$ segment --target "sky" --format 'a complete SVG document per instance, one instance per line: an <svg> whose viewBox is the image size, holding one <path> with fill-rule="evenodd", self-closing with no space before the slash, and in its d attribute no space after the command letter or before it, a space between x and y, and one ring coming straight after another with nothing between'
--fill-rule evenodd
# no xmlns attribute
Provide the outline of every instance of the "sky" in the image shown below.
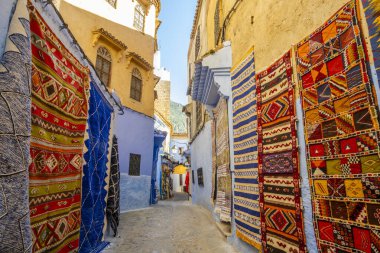
<svg viewBox="0 0 380 253"><path fill-rule="evenodd" d="M159 18L162 22L158 32L158 42L161 53L161 66L166 68L171 74L171 100L172 100L183 105L187 104L187 98L186 94L187 88L187 54L196 5L197 0L161 0L161 12Z"/></svg>

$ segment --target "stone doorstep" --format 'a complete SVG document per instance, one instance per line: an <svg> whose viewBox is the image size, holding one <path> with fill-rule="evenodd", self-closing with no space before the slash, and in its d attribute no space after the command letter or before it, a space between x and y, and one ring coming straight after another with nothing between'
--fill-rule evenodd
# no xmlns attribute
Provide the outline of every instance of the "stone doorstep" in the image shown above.
<svg viewBox="0 0 380 253"><path fill-rule="evenodd" d="M232 234L231 229L231 225L226 224L222 222L217 221L215 222L218 229L222 234L224 236L227 238L231 236Z"/></svg>

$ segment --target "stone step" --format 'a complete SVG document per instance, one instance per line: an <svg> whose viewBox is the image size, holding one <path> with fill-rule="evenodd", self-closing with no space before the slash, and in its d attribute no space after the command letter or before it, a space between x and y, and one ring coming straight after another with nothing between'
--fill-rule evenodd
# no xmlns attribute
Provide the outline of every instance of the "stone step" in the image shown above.
<svg viewBox="0 0 380 253"><path fill-rule="evenodd" d="M218 229L222 234L223 235L227 238L231 236L232 234L231 229L231 225L228 223L220 222L216 222L217 227Z"/></svg>

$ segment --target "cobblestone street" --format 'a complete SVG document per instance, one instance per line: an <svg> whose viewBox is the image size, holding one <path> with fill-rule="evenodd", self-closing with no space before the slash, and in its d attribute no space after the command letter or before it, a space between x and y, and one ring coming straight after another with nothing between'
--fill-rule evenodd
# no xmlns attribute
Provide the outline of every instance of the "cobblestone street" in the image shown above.
<svg viewBox="0 0 380 253"><path fill-rule="evenodd" d="M227 243L225 238L217 228L208 211L198 206L192 205L187 201L187 195L179 193L175 193L175 197L171 200L163 201L159 201L159 204L151 208L121 214L121 222L119 228L119 236L116 238L106 238L111 242L111 246L102 252L108 253L123 253L127 252L136 253L216 253L235 253L232 247Z"/></svg>

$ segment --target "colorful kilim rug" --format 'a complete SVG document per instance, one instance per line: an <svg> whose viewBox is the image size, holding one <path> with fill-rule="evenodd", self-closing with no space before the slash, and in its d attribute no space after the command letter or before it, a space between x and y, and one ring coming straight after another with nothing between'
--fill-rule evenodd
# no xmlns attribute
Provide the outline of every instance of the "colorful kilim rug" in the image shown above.
<svg viewBox="0 0 380 253"><path fill-rule="evenodd" d="M256 75L257 90L258 137L258 149L260 197L261 225L263 252L305 252L305 247L301 206L301 198L299 180L298 151L295 124L296 119L295 114L294 85L292 78L292 69L290 51L266 69Z"/></svg>
<svg viewBox="0 0 380 253"><path fill-rule="evenodd" d="M29 4L31 34L32 56L32 135L30 152L31 162L29 169L30 183L29 191L30 197L30 210L33 240L33 252L72 252L77 250L79 243L79 236L81 216L81 180L84 139L87 117L87 101L89 81L89 74L88 69L81 65L75 57L71 54L48 26L34 7Z"/></svg>
<svg viewBox="0 0 380 253"><path fill-rule="evenodd" d="M304 40L297 45L297 68L304 112L306 142L308 151L307 161L312 191L314 222L319 252L380 252L380 183L379 132L378 109L374 86L370 81L366 67L366 56L358 20L358 8L353 0L340 10L322 26Z"/></svg>
<svg viewBox="0 0 380 253"><path fill-rule="evenodd" d="M362 1L365 12L366 19L368 24L369 33L371 42L372 49L372 53L377 74L378 80L380 80L380 2L377 0L360 0Z"/></svg>
<svg viewBox="0 0 380 253"><path fill-rule="evenodd" d="M89 112L87 132L89 138L84 142L88 151L84 154L85 164L83 167L82 190L81 224L80 231L80 239L79 252L84 253L95 252L101 252L108 243L103 241L103 232L106 208L106 201L107 191L103 188L107 185L106 180L107 176L108 147L112 109L107 100L103 97L96 84L91 83L89 103Z"/></svg>
<svg viewBox="0 0 380 253"><path fill-rule="evenodd" d="M31 62L29 17L25 0L15 1L16 7L8 18L10 22L7 30L7 34L2 33L5 39L5 45L4 52L0 57L0 64L1 68L0 73L0 136L0 252L31 252L32 240L30 228L29 203L28 196L28 180L29 150L31 129L30 126L30 112L31 108L30 87ZM8 3L4 1L0 5L3 6Z"/></svg>
<svg viewBox="0 0 380 253"><path fill-rule="evenodd" d="M238 237L258 249L261 249L260 222L259 200L258 177L257 150L257 133L256 90L254 57L253 48L246 55L231 71L233 100L233 122L234 144L234 155L235 173L234 184L234 217L236 225L236 232Z"/></svg>
<svg viewBox="0 0 380 253"><path fill-rule="evenodd" d="M106 210L108 222L116 237L117 233L117 229L119 224L120 208L120 171L119 166L118 143L117 138L114 134L112 143L111 160L110 177L109 188L107 202L107 206Z"/></svg>
<svg viewBox="0 0 380 253"><path fill-rule="evenodd" d="M229 136L228 121L228 109L227 100L224 98L220 98L218 104L214 110L215 122L215 139L216 167L217 187L216 202L215 211L220 214L220 220L226 222L231 222L231 215L232 191L231 186L232 184L230 166Z"/></svg>

